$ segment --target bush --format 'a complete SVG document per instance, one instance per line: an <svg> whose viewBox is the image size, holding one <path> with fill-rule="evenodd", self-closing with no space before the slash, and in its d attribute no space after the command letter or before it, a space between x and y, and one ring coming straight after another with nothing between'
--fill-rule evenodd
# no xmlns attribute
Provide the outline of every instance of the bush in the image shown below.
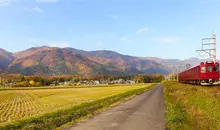
<svg viewBox="0 0 220 130"><path fill-rule="evenodd" d="M36 82L35 85L35 87L41 87L42 85L42 83L40 82Z"/></svg>
<svg viewBox="0 0 220 130"><path fill-rule="evenodd" d="M16 84L12 85L12 87L29 87L30 85L28 81L24 81L20 82Z"/></svg>

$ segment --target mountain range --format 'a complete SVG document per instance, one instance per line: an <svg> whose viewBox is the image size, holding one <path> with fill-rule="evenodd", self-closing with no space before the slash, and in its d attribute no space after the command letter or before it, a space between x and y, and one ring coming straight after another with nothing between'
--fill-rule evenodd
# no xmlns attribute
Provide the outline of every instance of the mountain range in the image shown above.
<svg viewBox="0 0 220 130"><path fill-rule="evenodd" d="M124 55L117 53L118 52L104 50L98 51L87 51L79 50L72 48L64 48L41 46L43 47L34 47L23 51L12 53L2 49L0 49L0 73L18 73L26 75L30 75L43 74L48 75L71 74L77 74L81 75L98 74L121 75L144 74L153 74L158 73L163 74L167 74L172 71L175 65L184 63L185 62L177 59L164 59L153 57L139 57ZM201 61L197 58L192 58L188 60L191 64L196 65Z"/></svg>

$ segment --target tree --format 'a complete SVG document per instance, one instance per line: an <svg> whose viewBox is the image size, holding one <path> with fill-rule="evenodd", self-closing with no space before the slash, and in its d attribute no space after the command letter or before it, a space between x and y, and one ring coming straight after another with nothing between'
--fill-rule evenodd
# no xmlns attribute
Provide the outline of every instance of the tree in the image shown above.
<svg viewBox="0 0 220 130"><path fill-rule="evenodd" d="M2 78L0 78L0 86L6 87L5 86L5 80Z"/></svg>
<svg viewBox="0 0 220 130"><path fill-rule="evenodd" d="M79 81L78 83L77 81L76 86L80 86L81 85Z"/></svg>
<svg viewBox="0 0 220 130"><path fill-rule="evenodd" d="M23 75L19 75L18 78L18 82L21 82L25 80L23 79L25 79Z"/></svg>
<svg viewBox="0 0 220 130"><path fill-rule="evenodd" d="M78 78L73 78L72 81L75 82L79 82L81 80Z"/></svg>
<svg viewBox="0 0 220 130"><path fill-rule="evenodd" d="M42 83L40 82L36 82L35 85L37 87L41 87L42 85Z"/></svg>
<svg viewBox="0 0 220 130"><path fill-rule="evenodd" d="M35 83L32 79L30 82L29 80L29 84L33 87L35 84Z"/></svg>
<svg viewBox="0 0 220 130"><path fill-rule="evenodd" d="M21 82L20 82L16 84L12 85L12 87L26 87L30 86L30 83L27 81L23 81Z"/></svg>

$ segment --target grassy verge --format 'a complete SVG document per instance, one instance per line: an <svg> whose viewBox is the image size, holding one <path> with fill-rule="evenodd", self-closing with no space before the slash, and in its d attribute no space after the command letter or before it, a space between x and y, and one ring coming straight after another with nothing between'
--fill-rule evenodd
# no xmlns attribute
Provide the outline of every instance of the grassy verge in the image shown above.
<svg viewBox="0 0 220 130"><path fill-rule="evenodd" d="M108 97L98 100L90 102L83 103L79 105L69 108L46 114L36 117L28 118L20 121L9 123L1 124L0 127L1 130L12 129L33 129L37 130L48 129L48 130L55 129L69 122L73 122L78 120L89 115L92 115L104 108L108 107L117 102L124 100L124 99L141 93L155 86L155 84L150 85L150 86L137 89L129 91L123 93Z"/></svg>
<svg viewBox="0 0 220 130"><path fill-rule="evenodd" d="M220 127L220 89L219 87L212 87L196 86L184 84L182 84L175 82L163 82L164 90L165 94L166 114L166 128L170 130L179 130L177 129L186 130L194 129L205 130L218 130Z"/></svg>

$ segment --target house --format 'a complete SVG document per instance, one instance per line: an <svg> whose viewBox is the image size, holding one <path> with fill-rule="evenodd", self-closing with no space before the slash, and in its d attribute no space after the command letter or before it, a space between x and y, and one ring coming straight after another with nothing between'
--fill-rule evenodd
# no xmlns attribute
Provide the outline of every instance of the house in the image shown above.
<svg viewBox="0 0 220 130"><path fill-rule="evenodd" d="M64 86L64 82L61 82L57 84L60 86Z"/></svg>
<svg viewBox="0 0 220 130"><path fill-rule="evenodd" d="M5 87L12 87L12 85L16 84L14 83L7 83L6 82Z"/></svg>
<svg viewBox="0 0 220 130"><path fill-rule="evenodd" d="M97 81L92 82L96 85L101 84L99 83L101 82Z"/></svg>
<svg viewBox="0 0 220 130"><path fill-rule="evenodd" d="M51 83L55 86L57 86L59 84L55 81L54 81Z"/></svg>
<svg viewBox="0 0 220 130"><path fill-rule="evenodd" d="M116 83L121 84L125 83L124 82L124 80L122 79L120 79L116 81Z"/></svg>
<svg viewBox="0 0 220 130"><path fill-rule="evenodd" d="M54 83L50 84L50 86L56 86L56 84L52 84Z"/></svg>
<svg viewBox="0 0 220 130"><path fill-rule="evenodd" d="M70 80L69 82L67 81L63 83L65 84L63 85L70 86L73 84Z"/></svg>
<svg viewBox="0 0 220 130"><path fill-rule="evenodd" d="M135 81L129 80L125 81L126 84L135 84Z"/></svg>
<svg viewBox="0 0 220 130"><path fill-rule="evenodd" d="M85 80L83 81L80 82L80 83L85 85L89 85L91 83L89 81Z"/></svg>
<svg viewBox="0 0 220 130"><path fill-rule="evenodd" d="M109 84L124 84L126 82L122 79L117 79L119 80L115 80L108 83Z"/></svg>
<svg viewBox="0 0 220 130"><path fill-rule="evenodd" d="M100 84L108 84L110 82L107 80L102 80L101 79Z"/></svg>

